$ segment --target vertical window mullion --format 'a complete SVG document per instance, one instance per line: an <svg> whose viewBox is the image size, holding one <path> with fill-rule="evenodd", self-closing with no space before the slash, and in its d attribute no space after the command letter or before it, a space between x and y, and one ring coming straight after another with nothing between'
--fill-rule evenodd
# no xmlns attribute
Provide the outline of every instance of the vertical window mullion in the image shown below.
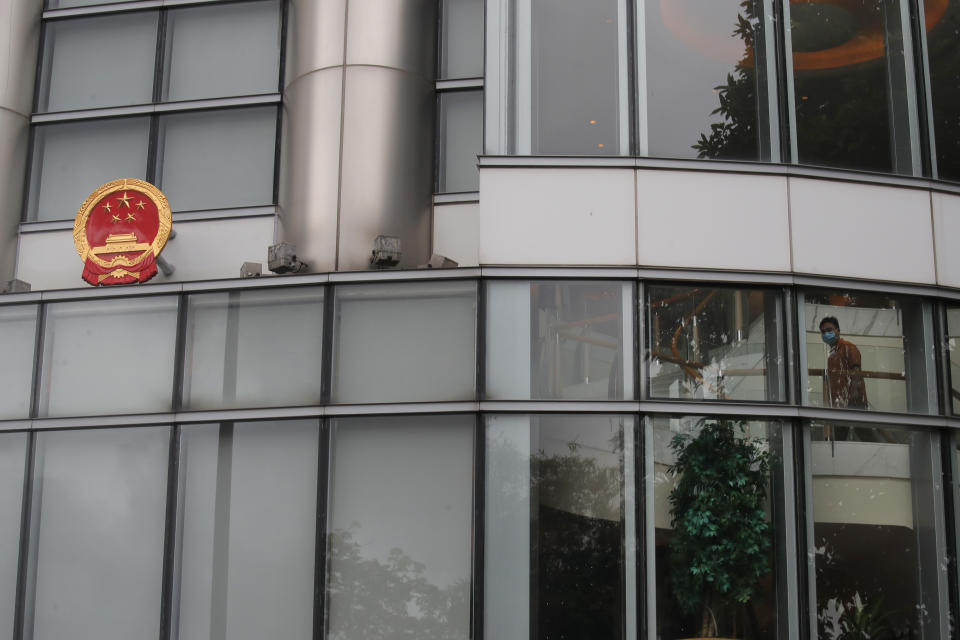
<svg viewBox="0 0 960 640"><path fill-rule="evenodd" d="M169 457L167 479L166 512L165 522L162 579L163 586L161 591L159 640L176 640L179 630L176 623L178 619L176 612L179 607L179 552L178 535L180 522L179 509L182 486L179 467L180 451L180 425L172 425L170 434Z"/></svg>
<svg viewBox="0 0 960 640"><path fill-rule="evenodd" d="M320 419L317 484L317 513L314 578L314 605L313 640L325 640L327 632L327 588L329 500L330 472L331 468L330 455L331 430L327 419Z"/></svg>
<svg viewBox="0 0 960 640"><path fill-rule="evenodd" d="M24 480L22 496L21 517L19 524L20 537L14 621L13 638L20 640L32 637L32 626L27 619L28 607L32 606L32 601L27 591L32 562L31 557L30 540L33 502L32 498L33 492L34 461L36 433L31 430L28 435L25 458Z"/></svg>

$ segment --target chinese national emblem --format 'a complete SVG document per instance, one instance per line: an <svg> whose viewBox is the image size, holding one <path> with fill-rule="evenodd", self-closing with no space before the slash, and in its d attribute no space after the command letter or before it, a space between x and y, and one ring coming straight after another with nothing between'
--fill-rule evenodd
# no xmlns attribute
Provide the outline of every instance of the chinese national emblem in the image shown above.
<svg viewBox="0 0 960 640"><path fill-rule="evenodd" d="M156 260L170 236L172 221L171 209L165 195L151 183L135 179L119 179L103 185L89 196L78 212L74 227L75 246L85 264L82 276L85 281L94 286L123 284L147 281L157 274Z"/></svg>

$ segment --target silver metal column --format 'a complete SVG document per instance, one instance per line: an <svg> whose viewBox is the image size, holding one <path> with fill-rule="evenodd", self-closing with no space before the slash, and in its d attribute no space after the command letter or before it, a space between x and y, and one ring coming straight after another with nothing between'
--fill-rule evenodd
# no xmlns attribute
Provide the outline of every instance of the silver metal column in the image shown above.
<svg viewBox="0 0 960 640"><path fill-rule="evenodd" d="M287 71L284 94L284 127L280 201L282 238L297 245L298 257L308 263L311 271L367 269L375 236L382 234L401 237L404 267L426 262L429 256L434 147L436 2L431 0L291 0L288 22Z"/></svg>
<svg viewBox="0 0 960 640"><path fill-rule="evenodd" d="M40 29L41 3L36 0L0 0L0 282L14 277L17 248L18 225L21 215L23 189L29 140L29 122L32 105Z"/></svg>

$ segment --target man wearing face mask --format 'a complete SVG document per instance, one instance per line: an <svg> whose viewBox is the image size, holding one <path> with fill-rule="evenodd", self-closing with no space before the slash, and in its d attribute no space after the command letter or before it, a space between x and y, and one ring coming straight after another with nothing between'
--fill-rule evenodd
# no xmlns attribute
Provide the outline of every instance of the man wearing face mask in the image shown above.
<svg viewBox="0 0 960 640"><path fill-rule="evenodd" d="M829 316L822 319L819 326L822 339L830 348L827 365L828 386L831 406L835 408L846 408L867 409L868 405L864 379L861 374L861 355L859 349L852 343L839 337L840 329L837 318Z"/></svg>

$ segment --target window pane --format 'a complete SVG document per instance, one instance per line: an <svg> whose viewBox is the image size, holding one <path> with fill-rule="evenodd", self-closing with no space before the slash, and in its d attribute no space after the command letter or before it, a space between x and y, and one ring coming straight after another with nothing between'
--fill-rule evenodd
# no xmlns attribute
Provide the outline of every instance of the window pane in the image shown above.
<svg viewBox="0 0 960 640"><path fill-rule="evenodd" d="M486 397L492 399L624 400L634 398L633 353L633 300L631 283L617 282L563 283L549 282L504 281L488 283L486 346Z"/></svg>
<svg viewBox="0 0 960 640"><path fill-rule="evenodd" d="M653 462L657 637L668 638L703 637L730 637L772 640L777 637L777 604L774 541L775 524L771 517L772 471L777 465L771 450L777 451L778 430L766 422L684 416L653 419Z"/></svg>
<svg viewBox="0 0 960 640"><path fill-rule="evenodd" d="M88 196L101 185L121 177L145 179L149 141L149 118L125 118L46 125L34 127L30 196L27 211L27 221L37 221L73 219Z"/></svg>
<svg viewBox="0 0 960 640"><path fill-rule="evenodd" d="M0 308L0 354L4 354L0 360L0 418L24 418L29 416L35 351L37 311L36 305L9 305Z"/></svg>
<svg viewBox="0 0 960 640"><path fill-rule="evenodd" d="M804 311L806 339L807 378L805 392L805 403L815 406L883 411L928 413L937 411L935 363L932 345L932 315L929 303L865 293L822 291L806 293Z"/></svg>
<svg viewBox="0 0 960 640"><path fill-rule="evenodd" d="M0 634L7 638L13 638L18 568L18 563L20 552L20 527L22 511L23 484L25 475L26 453L28 438L27 433L2 433L0 437L0 520L3 524L0 528Z"/></svg>
<svg viewBox="0 0 960 640"><path fill-rule="evenodd" d="M633 419L627 416L556 415L552 416L489 416L486 420L485 605L484 628L488 638L586 638L604 640L624 638L624 602L628 611L634 607L637 598L628 598L625 590L631 583L624 570L636 567L636 558L624 562L624 540L633 541L632 518L623 515L635 503L623 496L633 485L632 472L626 472L625 449L632 450ZM628 629L626 637L636 637Z"/></svg>
<svg viewBox="0 0 960 640"><path fill-rule="evenodd" d="M620 106L619 65L626 62L619 60L618 50L619 34L618 0L531 0L532 22L532 153L539 155L610 155L627 151L618 148Z"/></svg>
<svg viewBox="0 0 960 640"><path fill-rule="evenodd" d="M382 285L342 286L337 288L335 312L333 402L358 403L471 400L475 397L476 339L476 284L472 282L434 282L430 283L394 283Z"/></svg>
<svg viewBox="0 0 960 640"><path fill-rule="evenodd" d="M858 600L866 611L873 611L871 637L939 637L939 605L936 583L943 558L938 551L935 531L942 531L943 523L937 521L939 496L931 476L931 461L940 457L934 434L894 428L822 423L811 424L811 452L813 536L809 552L815 561L816 611L820 626L819 638L836 637L831 631L853 622Z"/></svg>
<svg viewBox="0 0 960 640"><path fill-rule="evenodd" d="M226 638L241 640L271 638L312 639L314 595L314 554L317 516L318 424L313 420L190 426L182 429L180 456L183 487L182 536L176 559L180 572L179 599L179 638Z"/></svg>
<svg viewBox="0 0 960 640"><path fill-rule="evenodd" d="M482 0L444 0L442 8L442 41L440 78L445 79L482 77L484 72L483 47L484 19L484 6Z"/></svg>
<svg viewBox="0 0 960 640"><path fill-rule="evenodd" d="M334 420L333 429L329 590L329 639L341 640L360 638L438 638L467 640L470 629L472 488L473 484L473 416L368 418Z"/></svg>
<svg viewBox="0 0 960 640"><path fill-rule="evenodd" d="M158 162L159 183L175 211L266 205L273 203L274 161L276 142L277 108L272 107L181 114L161 117L160 150Z"/></svg>
<svg viewBox="0 0 960 640"><path fill-rule="evenodd" d="M174 297L151 297L48 304L46 309L39 414L43 417L129 413L141 413L170 410L178 299Z"/></svg>
<svg viewBox="0 0 960 640"><path fill-rule="evenodd" d="M649 365L651 395L656 397L715 400L779 401L784 399L784 365L782 353L782 316L779 296L771 290L698 287L650 286L650 327L651 345Z"/></svg>
<svg viewBox="0 0 960 640"><path fill-rule="evenodd" d="M760 0L661 0L645 2L645 40L647 67L647 98L649 154L655 156L711 158L737 160L769 159L770 124L768 115L767 63L765 54L763 4Z"/></svg>
<svg viewBox="0 0 960 640"><path fill-rule="evenodd" d="M476 191L479 186L478 179L477 157L482 151L483 121L483 90L478 91L443 93L440 99L440 128L441 148L439 192L453 192Z"/></svg>
<svg viewBox="0 0 960 640"><path fill-rule="evenodd" d="M323 290L318 288L298 288L294 289L233 291L222 293L190 296L188 307L184 380L184 406L193 409L316 404L320 403L321 359L323 315Z"/></svg>
<svg viewBox="0 0 960 640"><path fill-rule="evenodd" d="M960 414L960 307L956 308L951 308L947 310L948 347L948 354L950 375L951 391L951 401L954 414Z"/></svg>
<svg viewBox="0 0 960 640"><path fill-rule="evenodd" d="M948 180L960 181L960 119L956 118L960 110L960 50L957 46L957 38L960 31L960 4L955 0L924 0L933 113L933 134L935 138L937 168L939 177Z"/></svg>
<svg viewBox="0 0 960 640"><path fill-rule="evenodd" d="M902 26L901 0L861 0L846 4L805 2L789 3L795 94L795 108L799 161L803 163L908 174L913 173L911 129L916 130L916 88L909 84L907 72L912 76L911 51L903 45L910 37L909 24Z"/></svg>
<svg viewBox="0 0 960 640"><path fill-rule="evenodd" d="M38 111L58 111L151 103L153 90L153 72L156 58L158 13L154 11L129 13L98 17L48 22L45 27L43 63Z"/></svg>
<svg viewBox="0 0 960 640"><path fill-rule="evenodd" d="M172 10L168 13L166 29L167 47L164 99L171 101L271 93L278 92L280 45L280 14L278 1L272 0L266 2L232 3L228 5Z"/></svg>
<svg viewBox="0 0 960 640"><path fill-rule="evenodd" d="M34 638L156 638L160 619L167 466L170 432L167 426L123 429L43 432L37 433L33 493L33 517L30 542L32 574L29 579L27 619L34 623L23 635Z"/></svg>

